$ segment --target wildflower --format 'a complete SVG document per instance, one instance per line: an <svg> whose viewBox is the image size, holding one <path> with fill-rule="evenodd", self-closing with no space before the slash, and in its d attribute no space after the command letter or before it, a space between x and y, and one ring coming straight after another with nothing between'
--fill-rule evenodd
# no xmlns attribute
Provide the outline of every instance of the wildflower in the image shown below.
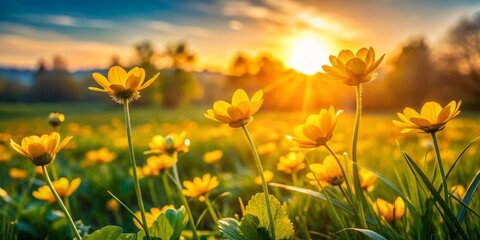
<svg viewBox="0 0 480 240"><path fill-rule="evenodd" d="M152 208L151 207L150 212L146 212L145 215L147 223L147 228L150 228L160 215L169 209L174 209L174 206L172 205L166 205L161 208L162 209L156 208ZM134 218L134 222L135 226L139 229L142 229L142 227L139 222L135 219ZM139 211L137 211L136 213L135 211L135 216L137 216L137 218L141 219L141 216Z"/></svg>
<svg viewBox="0 0 480 240"><path fill-rule="evenodd" d="M3 201L7 202L11 202L12 200L12 199L8 194L3 188L0 188L0 198L4 200Z"/></svg>
<svg viewBox="0 0 480 240"><path fill-rule="evenodd" d="M60 142L60 136L57 132L53 132L49 135L45 134L40 137L35 135L28 137L22 139L21 145L17 144L10 138L10 144L14 150L28 158L32 161L34 165L39 166L48 165L55 160L56 153L68 143L72 137L70 136L66 138Z"/></svg>
<svg viewBox="0 0 480 240"><path fill-rule="evenodd" d="M49 124L54 128L58 127L64 122L65 118L64 114L56 112L53 112L49 114L48 119Z"/></svg>
<svg viewBox="0 0 480 240"><path fill-rule="evenodd" d="M341 185L344 181L344 177L341 168L333 156L329 155L324 159L323 164L317 163L312 164L309 166L312 172L307 174L306 177L312 185L317 185L316 179L323 185L322 183L326 183L330 185L336 185L334 186ZM337 153L337 158L341 159L343 156Z"/></svg>
<svg viewBox="0 0 480 240"><path fill-rule="evenodd" d="M11 153L7 151L7 149L4 145L0 145L0 163L4 163L9 162L9 161L11 158Z"/></svg>
<svg viewBox="0 0 480 240"><path fill-rule="evenodd" d="M268 183L272 181L274 176L274 173L268 170L266 170L262 173L264 174L266 183ZM261 177L260 176L256 176L258 177L255 177L255 183L259 185L262 185Z"/></svg>
<svg viewBox="0 0 480 240"><path fill-rule="evenodd" d="M463 199L466 193L466 190L464 186L460 185L456 185L451 188L451 191L455 197L461 200Z"/></svg>
<svg viewBox="0 0 480 240"><path fill-rule="evenodd" d="M164 172L169 169L172 168L176 160L172 157L168 155L164 154L163 154L159 156L150 156L146 161L146 166L144 166L143 171L144 175L151 176L158 176L159 174Z"/></svg>
<svg viewBox="0 0 480 240"><path fill-rule="evenodd" d="M231 104L224 101L216 101L213 106L213 109L208 109L204 116L209 119L215 121L228 124L233 128L245 126L253 120L253 116L260 108L263 102L263 91L261 90L257 91L250 100L247 94L243 89L237 89L233 95Z"/></svg>
<svg viewBox="0 0 480 240"><path fill-rule="evenodd" d="M368 192L370 192L374 190L374 183L377 179L379 177L370 171L364 169L360 169L359 172L360 184L362 189Z"/></svg>
<svg viewBox="0 0 480 240"><path fill-rule="evenodd" d="M122 104L126 101L129 102L138 99L140 95L139 91L147 87L153 83L159 75L159 72L153 77L143 84L145 77L145 71L143 68L135 67L131 69L128 73L122 67L118 66L114 66L109 69L108 74L108 79L100 73L93 73L92 75L94 79L103 89L98 88L94 87L89 87L90 90L99 92L103 92L107 93L112 97L115 102Z"/></svg>
<svg viewBox="0 0 480 240"><path fill-rule="evenodd" d="M405 204L402 198L401 197L397 197L392 205L391 203L390 203L380 198L377 198L375 203L374 204L374 211L378 214L382 216L383 218L389 222L394 222L392 221L398 220L402 218L405 212Z"/></svg>
<svg viewBox="0 0 480 240"><path fill-rule="evenodd" d="M275 152L277 149L278 148L276 143L274 142L270 142L263 144L259 146L258 146L257 150L260 155L265 156L269 155Z"/></svg>
<svg viewBox="0 0 480 240"><path fill-rule="evenodd" d="M11 168L9 171L9 176L14 180L22 180L26 178L28 176L27 171L26 171L22 169L15 168Z"/></svg>
<svg viewBox="0 0 480 240"><path fill-rule="evenodd" d="M184 130L181 134L172 133L164 137L160 135L155 135L152 139L150 143L149 142L150 151L146 151L145 153L154 153L158 154L165 153L171 154L176 153L185 153L189 151L189 147L190 143L189 139L186 139L186 133Z"/></svg>
<svg viewBox="0 0 480 240"><path fill-rule="evenodd" d="M43 176L43 168L40 166L35 166L35 170L34 170L36 175L41 176Z"/></svg>
<svg viewBox="0 0 480 240"><path fill-rule="evenodd" d="M116 158L117 155L113 152L109 151L109 149L105 147L104 147L97 150L93 150L89 151L85 154L85 156L88 162L93 163L108 163L112 161Z"/></svg>
<svg viewBox="0 0 480 240"><path fill-rule="evenodd" d="M220 161L223 156L223 151L221 150L213 150L215 151L206 152L203 156L203 161L206 163L211 164Z"/></svg>
<svg viewBox="0 0 480 240"><path fill-rule="evenodd" d="M293 173L301 170L304 169L306 165L304 161L305 159L303 152L289 152L286 156L282 156L279 158L279 162L277 164L277 169L278 171L282 171L288 174L292 174Z"/></svg>
<svg viewBox="0 0 480 240"><path fill-rule="evenodd" d="M431 101L424 104L422 108L420 113L408 107L404 109L403 113L397 113L397 114L401 121L393 120L393 123L398 126L402 127L401 133L407 133L412 131L416 129L420 130L426 133L432 133L443 130L447 122L454 118L460 113L459 108L461 104L461 101L458 102L452 101L446 106L443 109L440 104L436 102Z"/></svg>
<svg viewBox="0 0 480 240"><path fill-rule="evenodd" d="M205 200L205 195L209 193L209 192L217 187L218 187L219 183L216 176L212 176L208 173L202 176L202 178L198 177L196 177L191 181L184 181L183 184L185 188L182 192L185 196L192 197L190 198L199 197L200 202Z"/></svg>
<svg viewBox="0 0 480 240"><path fill-rule="evenodd" d="M111 199L108 200L106 204L106 207L109 211L114 212L118 212L118 211L120 207L120 205L116 199L111 198Z"/></svg>
<svg viewBox="0 0 480 240"><path fill-rule="evenodd" d="M67 178L63 177L58 180L52 182L53 186L57 192L60 197L67 198L77 190L81 182L81 178L76 178L70 182ZM55 198L48 185L46 185L39 187L38 190L33 192L32 195L36 198L40 200L46 201L50 203L55 202Z"/></svg>
<svg viewBox="0 0 480 240"><path fill-rule="evenodd" d="M319 147L326 144L332 137L333 132L336 126L338 116L344 111L340 110L335 113L333 106L330 106L329 110L323 109L317 114L313 114L308 117L306 123L295 127L294 132L295 136L288 136L286 137L297 146L291 148L292 151L306 149L311 149Z"/></svg>
<svg viewBox="0 0 480 240"><path fill-rule="evenodd" d="M357 86L363 83L371 81L375 79L377 74L375 70L383 60L384 54L375 62L375 53L372 47L368 48L362 48L354 55L352 51L348 50L342 50L337 57L331 55L329 58L332 66L324 65L321 68L326 72L319 75L327 80L337 81L341 81L345 84L351 86Z"/></svg>

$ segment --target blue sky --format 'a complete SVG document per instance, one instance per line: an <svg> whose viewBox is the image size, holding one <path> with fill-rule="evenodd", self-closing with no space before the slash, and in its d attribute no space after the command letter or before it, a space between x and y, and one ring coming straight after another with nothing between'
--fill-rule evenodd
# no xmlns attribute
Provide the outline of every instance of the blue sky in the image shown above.
<svg viewBox="0 0 480 240"><path fill-rule="evenodd" d="M431 45L438 45L447 31L459 18L471 15L480 11L480 1L411 0L395 1L391 0L339 1L255 0L153 1L99 1L3 0L0 4L0 65L27 68L34 68L41 57L49 62L53 55L63 55L72 70L87 68L108 66L112 55L118 55L123 65L135 63L133 45L147 39L151 41L158 51L162 51L167 42L186 41L198 59L198 66L226 68L233 56L240 51L253 55L262 52L269 52L285 61L289 58L299 37L313 35L322 42L327 56L333 54L344 48L356 49L364 46L372 46L379 52L391 54L410 38L423 35Z"/></svg>

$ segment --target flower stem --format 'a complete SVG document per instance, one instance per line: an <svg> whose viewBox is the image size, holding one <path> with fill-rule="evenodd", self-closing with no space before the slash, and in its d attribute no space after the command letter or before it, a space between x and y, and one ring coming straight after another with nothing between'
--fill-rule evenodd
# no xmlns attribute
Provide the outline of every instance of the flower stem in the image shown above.
<svg viewBox="0 0 480 240"><path fill-rule="evenodd" d="M165 193L167 198L167 202L170 204L173 204L172 197L172 195L170 187L167 180L167 175L166 173L162 173L162 181Z"/></svg>
<svg viewBox="0 0 480 240"><path fill-rule="evenodd" d="M271 210L268 189L264 174L263 169L258 153L251 137L245 125L242 128L242 129L249 143L251 149L254 156L255 161L258 173L260 176L265 197L266 204L268 216L270 223L270 230L272 235L272 239L276 240L275 235L275 230L273 216Z"/></svg>
<svg viewBox="0 0 480 240"><path fill-rule="evenodd" d="M437 164L439 165L439 169L441 174L442 180L443 189L444 193L444 199L450 206L450 202L448 196L448 190L447 181L440 152L436 135L436 132L432 132L431 135L431 136L433 140L435 150L437 158Z"/></svg>
<svg viewBox="0 0 480 240"><path fill-rule="evenodd" d="M206 195L205 198L205 202L210 213L216 225L217 225L219 220L218 221L218 217L213 207L208 195Z"/></svg>
<svg viewBox="0 0 480 240"><path fill-rule="evenodd" d="M185 207L189 216L189 223L192 230L193 235L193 239L199 239L196 226L193 217L193 215L190 208L187 200L185 196L182 191L182 186L180 181L178 172L177 167L178 158L178 154L175 152L172 157L173 157L175 162L173 166L173 168L175 184L177 186L182 203Z"/></svg>
<svg viewBox="0 0 480 240"><path fill-rule="evenodd" d="M152 202L154 205L155 206L160 206L160 205L157 194L154 182L153 180L154 180L153 178L149 178L148 180L149 190L151 193L152 198Z"/></svg>
<svg viewBox="0 0 480 240"><path fill-rule="evenodd" d="M58 204L64 213L73 232L77 240L81 240L82 239L69 212L63 203L60 197L56 191L51 181L47 170L45 165L43 165L42 168L44 175L46 181Z"/></svg>
<svg viewBox="0 0 480 240"><path fill-rule="evenodd" d="M360 215L361 224L360 228L366 228L365 214L363 205L364 201L364 196L361 188L358 170L357 161L357 149L358 135L360 124L361 117L362 113L362 88L360 84L356 88L356 112L355 117L354 130L352 140L352 150L353 172L353 178L355 193L357 200L358 211Z"/></svg>
<svg viewBox="0 0 480 240"><path fill-rule="evenodd" d="M126 121L127 136L129 148L129 154L130 162L133 174L134 186L137 198L137 200L142 219L142 222L147 239L151 240L148 230L146 218L145 214L145 210L142 198L140 186L138 177L136 169L136 164L133 145L132 138L130 118L128 101L125 101L124 105L125 123Z"/></svg>

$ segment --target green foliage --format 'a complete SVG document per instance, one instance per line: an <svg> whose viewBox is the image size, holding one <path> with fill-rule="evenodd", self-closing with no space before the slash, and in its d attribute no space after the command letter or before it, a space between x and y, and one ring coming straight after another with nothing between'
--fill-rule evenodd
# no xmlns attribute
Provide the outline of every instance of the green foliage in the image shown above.
<svg viewBox="0 0 480 240"><path fill-rule="evenodd" d="M175 240L179 239L183 230L186 226L188 222L188 215L186 210L184 206L182 206L176 210L172 209L168 209L158 217L150 228L148 229L150 234L151 238L155 239L170 240ZM144 231L140 231L137 235L137 240L147 239Z"/></svg>
<svg viewBox="0 0 480 240"><path fill-rule="evenodd" d="M219 228L223 235L227 239L271 239L271 235L268 231L269 227L269 221L264 195L264 193L258 193L252 197L248 203L245 210L245 214L240 222L231 218L221 219L219 222ZM289 239L294 235L293 225L285 211L278 200L273 196L269 194L270 201L275 227L275 233L276 239Z"/></svg>
<svg viewBox="0 0 480 240"><path fill-rule="evenodd" d="M373 231L368 229L352 228L346 228L341 231L355 231L359 232L363 234L369 238L375 240L387 240L386 238L379 234Z"/></svg>
<svg viewBox="0 0 480 240"><path fill-rule="evenodd" d="M96 231L83 239L86 240L103 240L107 239L112 240L122 240L135 239L135 235L133 234L122 234L123 231L121 227L115 226L107 226Z"/></svg>

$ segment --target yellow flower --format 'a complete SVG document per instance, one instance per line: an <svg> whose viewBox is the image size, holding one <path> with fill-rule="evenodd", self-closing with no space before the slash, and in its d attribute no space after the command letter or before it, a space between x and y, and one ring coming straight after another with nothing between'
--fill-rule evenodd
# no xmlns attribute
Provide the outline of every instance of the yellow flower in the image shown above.
<svg viewBox="0 0 480 240"><path fill-rule="evenodd" d="M12 199L8 194L3 188L0 188L0 198L4 199L2 200L6 202L11 202Z"/></svg>
<svg viewBox="0 0 480 240"><path fill-rule="evenodd" d="M237 89L233 95L231 104L227 102L223 101L216 101L213 106L213 109L208 109L204 116L209 119L215 121L228 124L233 128L245 126L253 120L253 116L260 108L263 102L263 91L261 90L257 91L250 100L246 92L242 89Z"/></svg>
<svg viewBox="0 0 480 240"><path fill-rule="evenodd" d="M266 156L271 154L275 152L278 148L277 144L274 142L269 142L258 146L257 149L258 153L263 156Z"/></svg>
<svg viewBox="0 0 480 240"><path fill-rule="evenodd" d="M146 166L144 166L143 171L144 175L149 176L158 176L159 174L164 172L169 169L173 166L175 162L174 158L168 155L164 154L163 154L159 156L152 156L146 159Z"/></svg>
<svg viewBox="0 0 480 240"><path fill-rule="evenodd" d="M116 154L113 152L109 151L109 149L105 147L104 147L97 150L93 150L89 151L85 154L85 156L88 162L93 163L108 163L112 161L116 158Z"/></svg>
<svg viewBox="0 0 480 240"><path fill-rule="evenodd" d="M364 169L360 169L359 172L360 184L362 189L368 191L366 192L370 192L373 191L374 187L374 183L377 179L379 177L370 171Z"/></svg>
<svg viewBox="0 0 480 240"><path fill-rule="evenodd" d="M109 69L108 74L108 79L100 73L93 73L92 75L94 79L103 89L98 88L94 87L89 87L90 90L100 92L105 92L112 96L113 100L121 104L122 104L126 101L129 102L138 99L140 95L139 91L147 87L153 83L159 75L159 72L153 77L143 84L145 77L145 71L143 68L135 67L131 69L128 73L122 67L118 66L114 66Z"/></svg>
<svg viewBox="0 0 480 240"><path fill-rule="evenodd" d="M35 135L28 137L22 139L21 145L17 144L10 138L10 144L14 150L28 158L32 161L34 165L39 166L48 165L54 161L57 152L67 144L72 137L71 136L67 137L62 141L60 143L60 136L57 132L53 132L49 135L45 134L40 137Z"/></svg>
<svg viewBox="0 0 480 240"><path fill-rule="evenodd" d="M456 185L452 187L451 186L451 191L455 197L461 200L463 200L464 197L466 193L466 190L464 186L460 185Z"/></svg>
<svg viewBox="0 0 480 240"><path fill-rule="evenodd" d="M120 206L120 205L116 199L111 198L111 199L108 200L106 204L106 208L110 211L113 212L117 212L119 210Z"/></svg>
<svg viewBox="0 0 480 240"><path fill-rule="evenodd" d="M329 155L324 159L323 164L317 163L311 164L309 167L313 173L307 173L306 177L312 185L318 185L316 179L324 186L333 185L341 185L344 181L344 177L341 169L337 162L333 156ZM336 154L338 159L343 159L343 156L339 154ZM343 163L342 166L343 168Z"/></svg>
<svg viewBox="0 0 480 240"><path fill-rule="evenodd" d="M287 136L287 140L288 139L297 146L292 147L291 151L306 149L311 149L319 147L326 144L332 137L333 132L336 126L338 116L344 111L340 110L336 112L335 111L332 105L328 110L322 108L319 114L313 114L308 117L306 123L295 127L294 132L295 136Z"/></svg>
<svg viewBox="0 0 480 240"><path fill-rule="evenodd" d="M268 183L272 181L274 176L274 173L268 170L265 170L264 173L266 183ZM255 183L259 185L262 185L261 177L260 176L256 176L258 177L255 177Z"/></svg>
<svg viewBox="0 0 480 240"><path fill-rule="evenodd" d="M375 70L383 60L384 54L375 62L375 53L372 47L368 48L362 48L354 55L352 51L348 50L342 50L337 57L331 55L329 58L332 66L324 65L321 68L326 72L319 75L327 80L337 81L341 81L345 84L351 86L357 86L363 83L371 81L375 79L377 74Z"/></svg>
<svg viewBox="0 0 480 240"><path fill-rule="evenodd" d="M0 145L0 163L4 163L9 162L9 161L11 158L11 154L4 145Z"/></svg>
<svg viewBox="0 0 480 240"><path fill-rule="evenodd" d="M220 161L223 156L223 151L221 150L213 150L215 151L206 152L203 156L203 161L206 163L210 164Z"/></svg>
<svg viewBox="0 0 480 240"><path fill-rule="evenodd" d="M381 216L386 220L389 222L394 222L392 221L398 220L402 218L405 212L405 204L402 198L401 197L397 197L393 204L390 203L380 198L377 198L375 203L374 204L374 211Z"/></svg>
<svg viewBox="0 0 480 240"><path fill-rule="evenodd" d="M21 180L25 179L28 175L27 171L26 171L22 169L15 168L11 168L9 171L9 176L14 180Z"/></svg>
<svg viewBox="0 0 480 240"><path fill-rule="evenodd" d="M201 197L199 198L200 202L205 200L205 196L203 196L209 193L209 192L217 187L218 187L219 183L216 176L212 176L208 173L202 176L202 178L198 177L196 177L191 181L184 181L183 184L185 188L182 192L185 196L193 198L196 197Z"/></svg>
<svg viewBox="0 0 480 240"><path fill-rule="evenodd" d="M62 177L58 180L56 180L52 182L53 186L57 192L60 197L66 198L68 197L77 190L81 182L81 178L76 178L70 182L67 178L63 177ZM36 198L40 200L46 201L51 203L56 201L55 198L48 185L46 185L39 187L38 190L33 192L32 195Z"/></svg>
<svg viewBox="0 0 480 240"><path fill-rule="evenodd" d="M59 126L64 122L65 118L64 114L56 112L51 112L48 117L48 121L51 126L55 128Z"/></svg>
<svg viewBox="0 0 480 240"><path fill-rule="evenodd" d="M150 143L149 142L150 151L146 151L145 153L154 153L158 154L165 153L171 154L175 153L185 153L189 151L189 147L190 143L189 139L186 139L186 133L185 131L179 134L172 133L164 137L160 135L155 135L152 139Z"/></svg>
<svg viewBox="0 0 480 240"><path fill-rule="evenodd" d="M282 171L288 174L292 174L293 173L301 170L305 168L306 165L304 161L305 157L303 153L304 152L290 152L285 156L281 156L277 165L277 169L278 171Z"/></svg>
<svg viewBox="0 0 480 240"><path fill-rule="evenodd" d="M161 208L163 209L156 208L152 208L151 207L150 212L146 212L145 215L147 224L147 228L150 228L160 215L169 209L174 209L174 206L172 205L166 205ZM134 217L134 223L135 225L138 229L142 229L142 227ZM139 219L141 219L141 214L138 210L136 213L135 211L135 216Z"/></svg>
<svg viewBox="0 0 480 240"><path fill-rule="evenodd" d="M439 131L444 129L446 123L455 117L460 113L459 108L461 104L460 100L457 105L456 101L452 101L447 105L443 109L439 103L431 101L424 104L422 108L420 113L408 107L404 109L403 113L397 113L397 114L401 121L392 120L394 124L403 128L401 133L407 133L412 131L416 129L420 130L426 133L431 133Z"/></svg>

